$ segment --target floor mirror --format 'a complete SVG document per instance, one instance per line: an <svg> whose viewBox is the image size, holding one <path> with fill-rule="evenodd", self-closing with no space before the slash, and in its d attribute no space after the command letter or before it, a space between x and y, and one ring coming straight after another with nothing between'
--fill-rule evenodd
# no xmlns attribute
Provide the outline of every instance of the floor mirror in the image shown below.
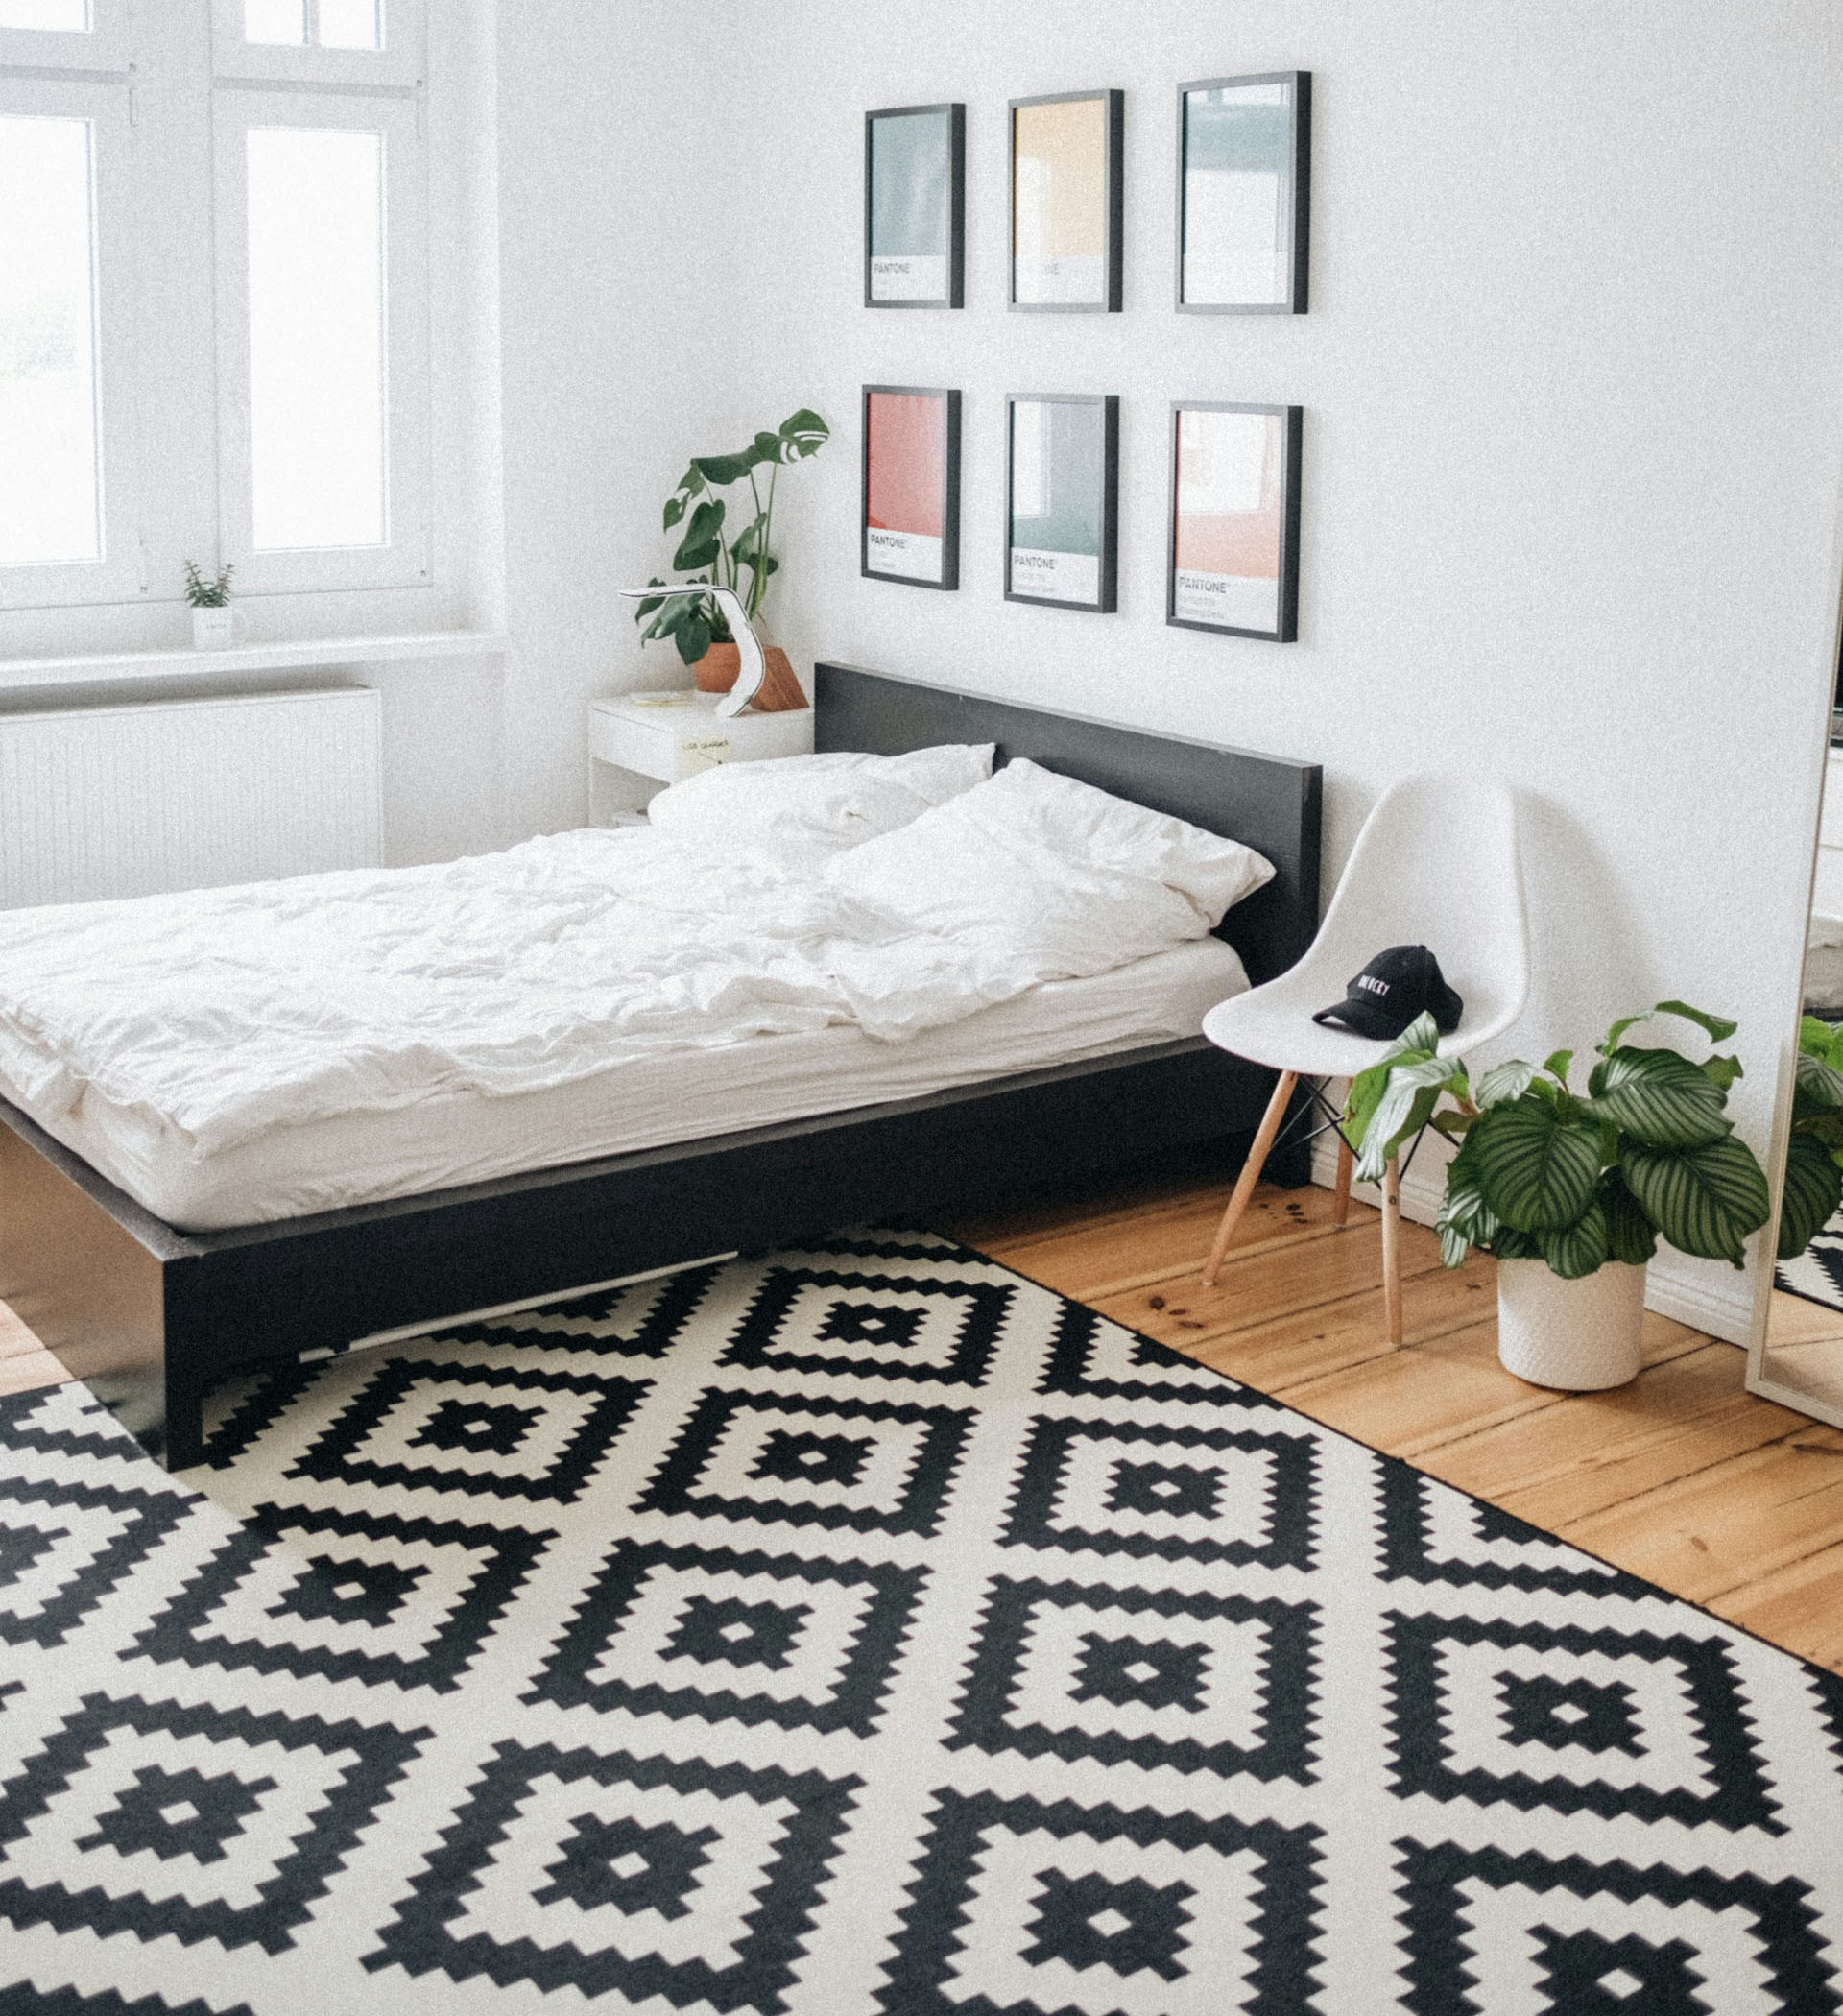
<svg viewBox="0 0 1843 2016"><path fill-rule="evenodd" d="M1827 743L1802 969L1788 1009L1796 1068L1783 1077L1770 1167L1783 1186L1778 1237L1762 1319L1756 1322L1745 1380L1750 1390L1829 1424L1843 1428L1843 1169L1834 1158L1843 1150L1843 662L1840 658L1832 707L1816 732Z"/></svg>

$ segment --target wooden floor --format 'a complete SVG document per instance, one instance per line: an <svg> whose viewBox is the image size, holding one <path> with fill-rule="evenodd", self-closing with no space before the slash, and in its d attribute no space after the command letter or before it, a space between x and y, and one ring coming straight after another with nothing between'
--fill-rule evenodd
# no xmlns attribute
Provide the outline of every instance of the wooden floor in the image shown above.
<svg viewBox="0 0 1843 2016"><path fill-rule="evenodd" d="M1492 1263L1474 1259L1455 1274L1441 1269L1432 1234L1404 1225L1406 1345L1392 1352L1383 1335L1377 1215L1359 1203L1343 1232L1331 1226L1328 1191L1259 1189L1216 1289L1203 1289L1199 1270L1227 1194L1226 1185L1141 1184L941 1227L1019 1272L1480 1497L1812 1660L1843 1672L1843 1433L1745 1393L1742 1352L1656 1315L1647 1317L1646 1369L1631 1386L1605 1395L1566 1397L1521 1383L1496 1363ZM0 1303L0 1394L56 1382L66 1375Z"/></svg>
<svg viewBox="0 0 1843 2016"><path fill-rule="evenodd" d="M1199 1271L1227 1195L1227 1186L1141 1186L943 1226L996 1260L1357 1438L1467 1490L1813 1661L1843 1672L1843 1433L1744 1392L1744 1353L1655 1314L1646 1316L1646 1368L1632 1385L1604 1395L1564 1396L1521 1382L1496 1362L1493 1262L1474 1257L1456 1273L1442 1269L1431 1232L1404 1224L1405 1346L1392 1352L1383 1328L1378 1214L1357 1204L1345 1230L1332 1227L1328 1191L1259 1189L1215 1289L1203 1288Z"/></svg>

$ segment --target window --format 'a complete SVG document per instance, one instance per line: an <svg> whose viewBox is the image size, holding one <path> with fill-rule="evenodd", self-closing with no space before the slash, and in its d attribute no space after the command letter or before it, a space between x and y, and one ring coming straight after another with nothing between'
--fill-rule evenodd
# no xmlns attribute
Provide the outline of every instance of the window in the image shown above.
<svg viewBox="0 0 1843 2016"><path fill-rule="evenodd" d="M234 565L242 592L275 595L415 587L430 580L427 167L422 123L420 0L211 0L196 9L100 0L0 0L0 609L178 598L182 558Z"/></svg>

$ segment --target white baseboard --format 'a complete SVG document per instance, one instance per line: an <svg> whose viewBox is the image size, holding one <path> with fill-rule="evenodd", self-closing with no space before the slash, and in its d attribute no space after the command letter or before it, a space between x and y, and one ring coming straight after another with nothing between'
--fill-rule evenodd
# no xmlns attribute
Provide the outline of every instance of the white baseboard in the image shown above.
<svg viewBox="0 0 1843 2016"><path fill-rule="evenodd" d="M1710 1265L1662 1251L1650 1265L1646 1286L1646 1308L1717 1338L1745 1347L1751 1335L1754 1308L1754 1285L1752 1272L1712 1277ZM1403 1217L1430 1226L1436 1221L1444 1188L1447 1155L1439 1139L1430 1134L1401 1178L1400 1196ZM1329 1136L1321 1136L1312 1148L1312 1181L1328 1189L1335 1184L1336 1147ZM1353 1187L1352 1195L1378 1208L1381 1200L1378 1187L1360 1184Z"/></svg>

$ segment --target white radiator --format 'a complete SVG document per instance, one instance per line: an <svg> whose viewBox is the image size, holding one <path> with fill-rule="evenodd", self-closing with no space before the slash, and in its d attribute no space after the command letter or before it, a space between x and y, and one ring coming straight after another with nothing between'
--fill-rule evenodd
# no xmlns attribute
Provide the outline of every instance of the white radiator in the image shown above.
<svg viewBox="0 0 1843 2016"><path fill-rule="evenodd" d="M139 895L378 864L381 854L379 698L371 688L341 688L0 715L0 907Z"/></svg>

